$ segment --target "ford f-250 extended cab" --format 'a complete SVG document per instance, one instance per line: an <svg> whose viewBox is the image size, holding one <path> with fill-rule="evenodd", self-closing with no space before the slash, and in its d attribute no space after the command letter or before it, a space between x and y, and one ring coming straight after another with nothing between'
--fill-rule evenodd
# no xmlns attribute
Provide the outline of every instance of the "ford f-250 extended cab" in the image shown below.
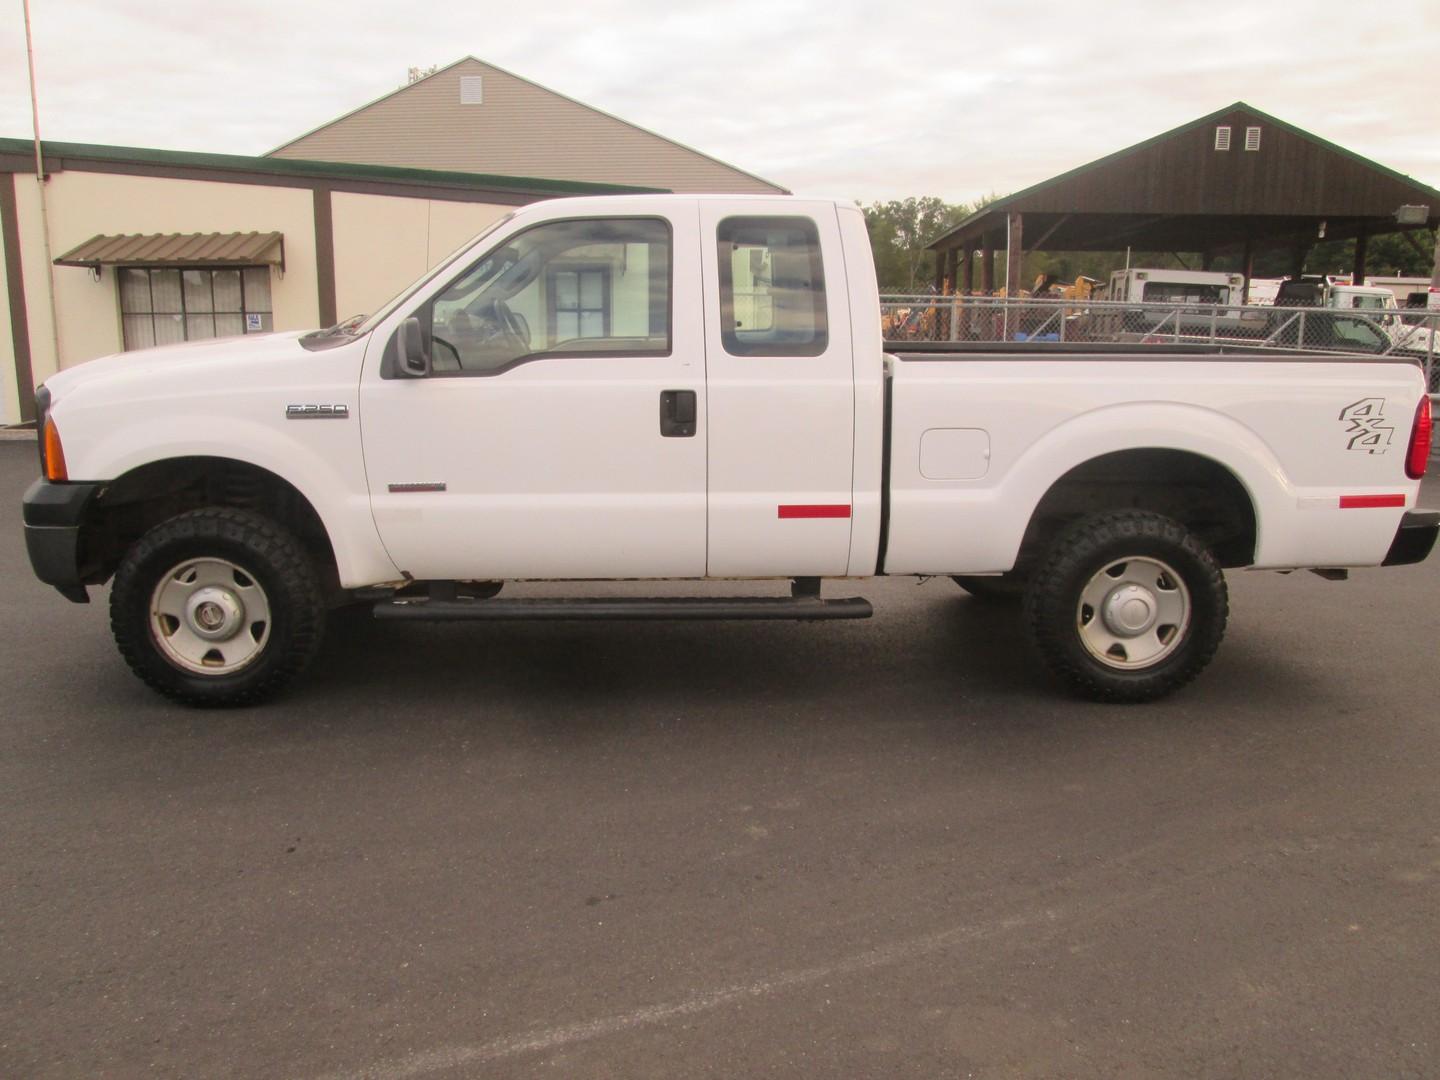
<svg viewBox="0 0 1440 1080"><path fill-rule="evenodd" d="M24 496L27 545L36 574L76 602L113 576L110 623L124 659L156 691L195 705L259 701L299 672L318 649L327 606L365 602L377 617L427 619L866 617L863 598L821 599L821 579L947 574L974 593L1024 595L1025 623L1043 661L1075 691L1104 700L1149 700L1188 682L1212 658L1228 619L1224 568L1340 568L1416 562L1430 553L1440 518L1414 508L1429 449L1431 418L1419 367L1401 361L1087 346L1008 346L885 354L866 224L853 206L793 198L656 196L547 201L516 211L374 314L325 330L175 346L99 359L50 378L38 393L42 478ZM505 580L791 578L790 596L515 600L496 596Z"/></svg>

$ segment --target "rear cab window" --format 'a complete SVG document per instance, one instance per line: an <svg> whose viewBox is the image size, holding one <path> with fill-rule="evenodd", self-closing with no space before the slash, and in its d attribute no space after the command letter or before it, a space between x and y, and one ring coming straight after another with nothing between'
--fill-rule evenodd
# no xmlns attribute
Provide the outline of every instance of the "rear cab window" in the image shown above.
<svg viewBox="0 0 1440 1080"><path fill-rule="evenodd" d="M790 216L741 216L724 218L717 226L722 343L727 353L736 356L819 356L825 352L829 340L825 288L818 228L810 218Z"/></svg>

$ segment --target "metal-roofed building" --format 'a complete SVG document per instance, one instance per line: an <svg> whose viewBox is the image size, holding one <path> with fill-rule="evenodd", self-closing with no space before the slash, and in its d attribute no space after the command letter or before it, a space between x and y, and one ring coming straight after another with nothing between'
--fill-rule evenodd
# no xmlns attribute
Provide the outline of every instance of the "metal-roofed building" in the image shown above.
<svg viewBox="0 0 1440 1080"><path fill-rule="evenodd" d="M0 138L0 424L32 419L33 388L58 369L121 350L205 338L329 325L380 304L515 206L555 196L636 192L653 189L516 176L46 142L43 148L48 228L41 210L32 142Z"/></svg>
<svg viewBox="0 0 1440 1080"><path fill-rule="evenodd" d="M273 150L269 156L511 175L544 176L559 180L602 182L658 187L677 192L788 194L782 187L478 59L469 56L325 124Z"/></svg>
<svg viewBox="0 0 1440 1080"><path fill-rule="evenodd" d="M1238 101L1226 108L990 203L933 241L929 246L937 252L937 284L948 280L959 292L976 292L974 261L980 255L980 291L995 292L994 252L1140 250L1199 253L1206 267L1217 254L1239 254L1248 279L1256 252L1287 250L1295 274L1302 270L1306 253L1320 239L1357 239L1354 274L1363 279L1368 236L1440 225L1440 191ZM1007 259L1007 293L1016 296L1021 284L1022 258Z"/></svg>

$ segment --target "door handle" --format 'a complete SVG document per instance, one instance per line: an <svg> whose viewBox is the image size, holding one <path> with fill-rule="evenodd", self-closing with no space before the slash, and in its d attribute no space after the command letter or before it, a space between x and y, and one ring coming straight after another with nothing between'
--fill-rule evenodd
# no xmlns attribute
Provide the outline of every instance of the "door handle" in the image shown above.
<svg viewBox="0 0 1440 1080"><path fill-rule="evenodd" d="M697 393L692 390L665 390L660 393L660 432L663 437L692 437L696 434L697 424Z"/></svg>

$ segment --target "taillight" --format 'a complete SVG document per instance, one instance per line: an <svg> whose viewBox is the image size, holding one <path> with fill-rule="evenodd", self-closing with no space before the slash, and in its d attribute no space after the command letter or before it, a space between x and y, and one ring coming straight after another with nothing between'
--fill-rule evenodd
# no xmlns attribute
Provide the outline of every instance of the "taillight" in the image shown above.
<svg viewBox="0 0 1440 1080"><path fill-rule="evenodd" d="M1425 474L1432 445L1433 431L1433 422L1430 398L1422 394L1416 413L1406 459L1406 475L1412 479L1422 479Z"/></svg>
<svg viewBox="0 0 1440 1080"><path fill-rule="evenodd" d="M45 420L42 436L43 440L43 455L45 478L53 482L63 482L68 480L68 473L58 429L53 419L47 416Z"/></svg>

